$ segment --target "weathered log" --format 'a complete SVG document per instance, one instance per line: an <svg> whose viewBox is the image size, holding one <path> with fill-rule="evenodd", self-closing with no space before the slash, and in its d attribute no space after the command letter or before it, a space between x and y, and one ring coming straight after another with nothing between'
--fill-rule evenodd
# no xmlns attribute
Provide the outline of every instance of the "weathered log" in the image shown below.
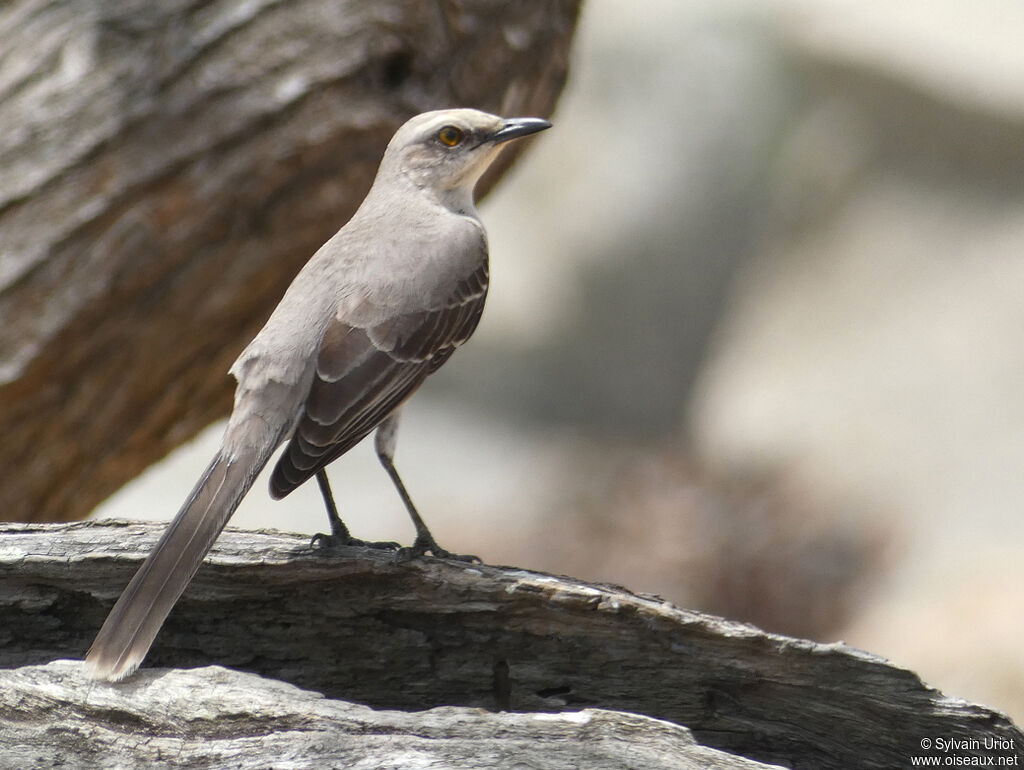
<svg viewBox="0 0 1024 770"><path fill-rule="evenodd" d="M13 521L80 519L109 494L229 409L232 384L226 368L266 318L301 265L350 215L367 190L388 138L408 116L427 109L466 105L507 114L548 116L564 84L579 0L467 0L427 3L416 0L164 0L17 0L0 5L0 428L1 518ZM512 159L509 154L480 186L483 192Z"/></svg>
<svg viewBox="0 0 1024 770"><path fill-rule="evenodd" d="M562 714L493 714L477 709L444 707L418 713L383 711L323 697L282 682L217 667L140 673L130 684L116 688L89 686L77 662L60 661L47 665L0 672L0 705L6 717L0 727L0 761L10 767L75 766L94 768L119 768L140 766L262 768L274 767L351 768L410 770L437 768L586 770L756 770L766 765L700 746L684 727L641 716L597 710ZM55 726L53 712L61 714Z"/></svg>
<svg viewBox="0 0 1024 770"><path fill-rule="evenodd" d="M605 709L653 717L687 727L700 744L754 760L800 768L888 768L909 766L910 756L952 756L922 749L924 739L958 741L957 756L968 758L1006 757L1019 762L1024 736L1003 714L937 693L911 672L841 644L819 644L762 632L754 627L676 608L656 597L515 569L423 558L398 564L390 553L356 549L326 553L310 548L307 539L280 533L227 530L157 638L145 670L128 684L80 686L77 670L61 666L23 671L0 688L3 713L16 722L32 709L40 687L64 688L37 708L62 729L80 729L84 720L122 721L121 731L186 740L210 734L202 720L258 719L262 709L218 703L216 693L227 675L214 668L193 671L194 679L169 679L191 688L206 680L209 698L193 717L139 716L167 674L160 667L224 665L377 708L413 710L453 706L532 712ZM98 522L69 525L5 525L0 531L0 667L22 667L83 654L113 602L161 531L161 525ZM521 736L520 727L544 738L539 724L510 715L479 717L472 728L493 735ZM644 723L634 734L638 747L684 741L682 734ZM630 716L589 716L631 745ZM253 702L266 703L278 685L254 686ZM371 733L389 735L397 716L387 715ZM446 712L456 727L471 718L463 712ZM251 734L227 725L224 740ZM294 729L285 713L278 728ZM572 730L568 742L584 740Z"/></svg>

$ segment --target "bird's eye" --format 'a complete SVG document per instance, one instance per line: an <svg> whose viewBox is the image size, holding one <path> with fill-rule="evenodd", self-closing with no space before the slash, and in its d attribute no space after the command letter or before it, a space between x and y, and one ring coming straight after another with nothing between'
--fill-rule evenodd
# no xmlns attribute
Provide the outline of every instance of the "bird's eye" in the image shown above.
<svg viewBox="0 0 1024 770"><path fill-rule="evenodd" d="M460 143L464 137L464 132L455 126L447 125L440 129L438 136L441 143L448 147L454 147Z"/></svg>

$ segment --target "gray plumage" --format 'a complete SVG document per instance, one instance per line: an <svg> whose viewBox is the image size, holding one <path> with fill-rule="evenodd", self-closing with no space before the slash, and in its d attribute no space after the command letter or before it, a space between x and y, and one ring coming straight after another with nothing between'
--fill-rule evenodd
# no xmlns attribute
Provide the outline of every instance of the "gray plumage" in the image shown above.
<svg viewBox="0 0 1024 770"><path fill-rule="evenodd" d="M371 189L353 218L315 254L302 269L267 322L230 368L238 383L233 407L221 448L170 525L113 608L86 657L87 671L95 679L119 680L138 668L164 621L226 523L277 446L290 439L271 477L270 488L275 499L285 496L380 426L377 450L417 525L419 550L438 549L411 504L391 461L399 406L474 332L483 308L488 285L487 240L473 203L473 188L504 142L548 127L546 120L508 119L465 109L429 112L410 119L390 141Z"/></svg>

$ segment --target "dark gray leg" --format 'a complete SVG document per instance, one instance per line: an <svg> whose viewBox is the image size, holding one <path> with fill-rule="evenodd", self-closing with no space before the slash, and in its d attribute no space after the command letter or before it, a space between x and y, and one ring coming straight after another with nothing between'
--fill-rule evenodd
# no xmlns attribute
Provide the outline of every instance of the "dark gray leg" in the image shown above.
<svg viewBox="0 0 1024 770"><path fill-rule="evenodd" d="M353 538L338 513L325 468L316 473L316 478L326 507L331 529L331 534L318 533L312 538L311 546L319 545L328 547L345 546L359 546L391 550L396 550L400 547L397 543L385 541L365 541Z"/></svg>
<svg viewBox="0 0 1024 770"><path fill-rule="evenodd" d="M396 446L399 412L395 411L379 425L375 437L375 446L378 458L391 479L412 520L416 530L416 537L413 545L409 548L400 549L399 554L400 558L414 558L429 552L438 557L474 562L481 562L478 557L453 553L441 548L433 537L412 501L395 467L393 460Z"/></svg>

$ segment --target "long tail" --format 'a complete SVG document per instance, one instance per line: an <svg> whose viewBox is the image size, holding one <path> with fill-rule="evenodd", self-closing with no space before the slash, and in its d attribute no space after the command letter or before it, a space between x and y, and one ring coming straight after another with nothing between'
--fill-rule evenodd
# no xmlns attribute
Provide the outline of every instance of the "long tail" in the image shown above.
<svg viewBox="0 0 1024 770"><path fill-rule="evenodd" d="M269 446L250 446L230 452L221 448L155 547L115 604L86 656L86 670L89 678L116 681L131 675L140 665L169 613L196 572L207 553L272 453L274 442L266 442Z"/></svg>

